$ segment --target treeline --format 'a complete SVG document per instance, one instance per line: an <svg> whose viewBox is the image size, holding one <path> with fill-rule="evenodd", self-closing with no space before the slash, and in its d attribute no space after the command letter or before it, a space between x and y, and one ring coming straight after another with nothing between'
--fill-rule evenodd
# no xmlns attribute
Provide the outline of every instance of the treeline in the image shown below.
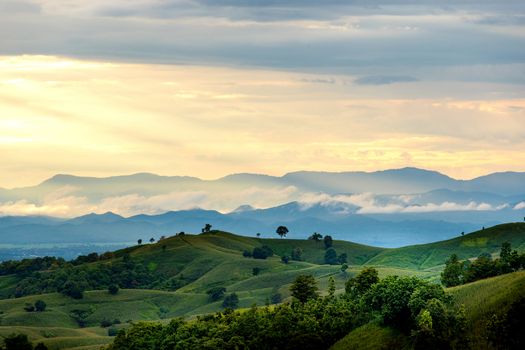
<svg viewBox="0 0 525 350"><path fill-rule="evenodd" d="M115 257L115 254L111 252L107 252L102 254L95 253L91 253L87 255L81 255L72 260L68 261L62 258L52 257L48 256L19 260L10 260L0 263L0 276L5 275L12 275L12 274L24 276L29 275L34 272L76 266L88 263L111 259Z"/></svg>
<svg viewBox="0 0 525 350"><path fill-rule="evenodd" d="M178 288L186 283L183 279L179 279L174 283L164 275L151 271L143 264L132 259L126 252L121 259L114 259L106 263L94 264L85 263L101 260L99 256L95 261L95 255L91 256L90 260L84 257L79 257L74 261L64 264L45 272L34 272L24 277L17 285L14 293L14 297L55 292L60 292L73 298L79 299L83 297L83 292L87 290L94 290L107 289L115 285L121 288L128 288L165 289L169 290Z"/></svg>
<svg viewBox="0 0 525 350"><path fill-rule="evenodd" d="M478 258L473 261L467 260L461 261L456 254L452 254L446 262L445 268L441 275L441 281L444 286L450 287L472 282L483 279L520 270L525 268L525 253L520 255L516 250L512 250L511 243L505 241L502 245L499 258L493 259L491 255L487 253L481 254Z"/></svg>
<svg viewBox="0 0 525 350"><path fill-rule="evenodd" d="M237 312L232 309L188 321L176 318L167 324L141 322L133 325L128 329L120 331L108 350L130 350L135 349L150 350L193 349L326 349L357 327L376 320L387 326L396 328L410 338L417 349L444 349L461 348L467 344L466 333L466 320L462 309L455 309L441 286L424 281L415 277L405 277L391 276L379 281L376 270L369 268L347 282L345 294L335 296L335 283L331 278L327 296L319 296L315 279L309 275L298 276L290 288L294 299L291 303L285 303L273 307L253 308L243 312Z"/></svg>

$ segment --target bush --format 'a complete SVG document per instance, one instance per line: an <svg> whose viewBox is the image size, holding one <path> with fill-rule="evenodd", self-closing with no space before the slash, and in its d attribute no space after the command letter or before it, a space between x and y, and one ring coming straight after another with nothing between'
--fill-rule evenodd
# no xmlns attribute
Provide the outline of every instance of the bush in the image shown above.
<svg viewBox="0 0 525 350"><path fill-rule="evenodd" d="M226 288L222 287L215 287L205 292L210 296L210 300L213 302L221 299L224 295L226 291Z"/></svg>
<svg viewBox="0 0 525 350"><path fill-rule="evenodd" d="M261 246L263 247L255 247L253 250L252 255L254 259L265 259L268 257L274 256L273 255L273 251L270 247L266 246Z"/></svg>
<svg viewBox="0 0 525 350"><path fill-rule="evenodd" d="M256 276L261 272L261 268L257 267L254 267L252 270L252 275Z"/></svg>
<svg viewBox="0 0 525 350"><path fill-rule="evenodd" d="M328 248L325 253L324 260L326 264L335 265L339 263L338 260L337 254L334 248Z"/></svg>
<svg viewBox="0 0 525 350"><path fill-rule="evenodd" d="M42 300L37 300L35 303L35 309L37 312L41 312L45 311L47 304Z"/></svg>
<svg viewBox="0 0 525 350"><path fill-rule="evenodd" d="M27 335L23 334L12 334L4 339L5 349L8 350L33 350L33 347L31 343L28 339Z"/></svg>
<svg viewBox="0 0 525 350"><path fill-rule="evenodd" d="M226 296L222 304L223 307L226 308L235 309L238 307L239 299L236 293L233 293L227 296Z"/></svg>
<svg viewBox="0 0 525 350"><path fill-rule="evenodd" d="M115 327L109 327L107 331L108 336L113 337L117 335L118 333L118 329Z"/></svg>
<svg viewBox="0 0 525 350"><path fill-rule="evenodd" d="M100 327L105 328L110 327L113 323L109 320L105 319L100 322Z"/></svg>
<svg viewBox="0 0 525 350"><path fill-rule="evenodd" d="M119 287L117 285L113 284L108 287L108 292L112 295L116 295L118 293L119 289Z"/></svg>

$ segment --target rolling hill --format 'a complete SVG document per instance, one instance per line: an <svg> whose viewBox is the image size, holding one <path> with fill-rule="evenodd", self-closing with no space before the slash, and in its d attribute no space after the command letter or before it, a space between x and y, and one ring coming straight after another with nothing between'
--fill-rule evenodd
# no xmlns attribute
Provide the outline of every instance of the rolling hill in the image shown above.
<svg viewBox="0 0 525 350"><path fill-rule="evenodd" d="M105 290L86 291L83 299L76 300L57 293L25 296L21 298L0 300L0 335L21 332L27 333L32 340L44 341L52 349L73 349L80 346L84 349L96 349L112 340L107 335L107 331L99 326L102 321L119 319L122 323L116 327L125 327L129 321L148 320L162 320L180 316L188 317L222 310L221 301L211 302L205 291L217 286L226 287L227 293L235 292L240 298L239 306L264 305L269 297L279 292L283 301L289 299L289 284L300 274L313 274L319 282L321 290L326 291L329 277L335 277L337 291L342 292L346 280L366 266L376 266L381 276L392 275L416 275L426 279L437 280L444 261L451 253L456 253L463 258L472 258L485 251L495 255L504 241L510 241L515 248L525 250L525 223L515 223L492 227L444 242L393 249L378 248L344 241L335 240L333 246L338 254L347 253L350 269L342 273L339 265L324 265L324 243L310 240L272 239L246 237L218 231L199 235L188 235L169 237L157 243L130 247L116 252L113 259L86 264L87 269L121 260L126 253L150 271L164 277L166 281L185 281L176 291L161 290L121 289L117 295L111 295ZM449 292L459 301L474 310L476 300L468 296L474 293L479 298L488 298L496 303L504 303L508 291L519 291L525 275L521 273L496 277L495 282L480 281L474 284L453 288ZM403 345L403 340L395 333L370 325L362 334L354 333L351 339L364 339L375 332L377 337L383 339L394 337L394 343ZM242 252L263 245L270 246L276 255L264 260L243 257ZM15 276L0 276L0 295L7 296L21 278ZM23 310L25 303L34 303L39 298L48 304L46 311L29 313ZM293 248L302 248L302 260L283 264L279 257L283 255L290 255ZM85 311L85 328L80 328L74 310ZM260 268L260 274L254 275L253 268Z"/></svg>

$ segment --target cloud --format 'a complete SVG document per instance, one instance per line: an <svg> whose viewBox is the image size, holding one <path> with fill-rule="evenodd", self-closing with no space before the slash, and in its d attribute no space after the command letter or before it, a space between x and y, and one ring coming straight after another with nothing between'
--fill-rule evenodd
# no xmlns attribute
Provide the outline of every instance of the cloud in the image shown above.
<svg viewBox="0 0 525 350"><path fill-rule="evenodd" d="M410 82L415 82L419 80L413 77L407 76L363 76L353 81L359 85L385 85L397 83Z"/></svg>
<svg viewBox="0 0 525 350"><path fill-rule="evenodd" d="M518 210L525 209L525 202L519 202L521 203L516 204L513 209L516 210Z"/></svg>
<svg viewBox="0 0 525 350"><path fill-rule="evenodd" d="M306 193L301 196L299 200L305 210L316 204L327 206L336 206L347 205L346 214L350 213L365 214L385 214L408 213L424 213L437 212L460 211L495 211L507 208L509 204L493 205L482 202L480 203L472 201L464 204L447 201L439 203L428 203L420 205L412 204L407 203L417 197L408 195L394 196L387 199L379 198L372 193L366 193L350 195L331 195L323 193Z"/></svg>
<svg viewBox="0 0 525 350"><path fill-rule="evenodd" d="M261 208L273 206L291 201L298 190L293 186L270 188L249 187L234 193L227 191L174 191L166 194L148 195L133 193L124 195L104 197L98 200L92 200L85 196L77 196L73 194L77 189L71 186L66 186L58 189L45 196L42 201L32 201L24 199L14 201L0 202L0 216L13 215L17 216L34 215L39 215L61 217L74 217L92 213L99 213L112 212L124 216L131 216L141 214L157 214L169 211L184 210L199 208L224 212L229 212L242 205L248 204L256 208Z"/></svg>

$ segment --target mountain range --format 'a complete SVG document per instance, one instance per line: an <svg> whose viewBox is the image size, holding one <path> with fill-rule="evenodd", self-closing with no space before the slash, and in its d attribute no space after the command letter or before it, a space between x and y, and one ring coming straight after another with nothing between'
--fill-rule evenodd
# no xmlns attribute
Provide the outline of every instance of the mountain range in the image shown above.
<svg viewBox="0 0 525 350"><path fill-rule="evenodd" d="M405 168L374 172L293 172L280 177L254 174L234 174L215 180L204 180L192 177L170 177L144 173L132 175L101 178L57 175L36 186L30 187L0 190L0 237L4 244L74 243L79 244L108 243L126 243L173 234L180 231L197 232L208 222L215 228L251 236L259 233L264 237L273 237L277 226L286 225L290 230L290 237L305 238L315 231L331 235L335 238L384 247L396 247L442 240L498 223L522 221L525 215L525 173L509 172L491 174L470 180L457 180L437 172L413 168Z"/></svg>

